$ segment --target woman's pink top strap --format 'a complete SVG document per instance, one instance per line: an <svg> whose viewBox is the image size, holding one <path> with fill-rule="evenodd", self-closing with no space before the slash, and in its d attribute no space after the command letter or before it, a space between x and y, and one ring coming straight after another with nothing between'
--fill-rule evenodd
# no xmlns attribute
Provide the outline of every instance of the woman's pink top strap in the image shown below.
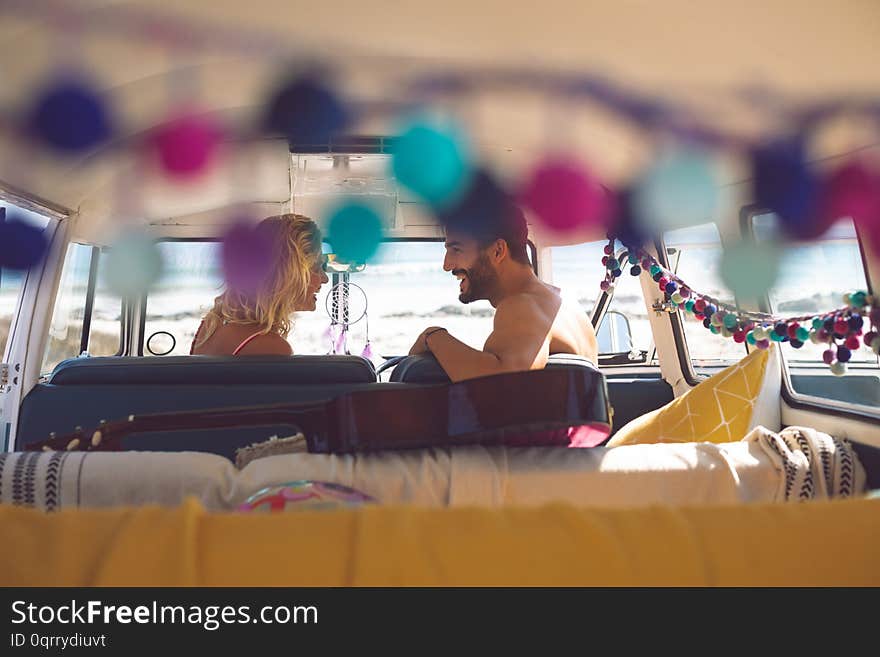
<svg viewBox="0 0 880 657"><path fill-rule="evenodd" d="M262 334L261 332L256 332L247 338L239 344L237 348L233 351L232 355L238 355L241 350L249 343L258 336Z"/></svg>

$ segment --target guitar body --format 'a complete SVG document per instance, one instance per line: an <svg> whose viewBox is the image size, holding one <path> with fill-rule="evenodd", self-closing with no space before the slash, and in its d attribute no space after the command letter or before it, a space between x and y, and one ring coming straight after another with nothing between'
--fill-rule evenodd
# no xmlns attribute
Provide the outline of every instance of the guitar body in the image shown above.
<svg viewBox="0 0 880 657"><path fill-rule="evenodd" d="M590 447L602 443L611 432L611 413L604 376L594 368L578 367L511 373L439 385L417 385L348 392L329 400L302 404L280 404L132 416L125 420L104 423L90 431L82 431L30 445L29 450L107 451L124 449L123 438L134 434L217 428L222 429L265 426L288 426L304 434L311 453L343 453L481 444L486 445L555 446Z"/></svg>

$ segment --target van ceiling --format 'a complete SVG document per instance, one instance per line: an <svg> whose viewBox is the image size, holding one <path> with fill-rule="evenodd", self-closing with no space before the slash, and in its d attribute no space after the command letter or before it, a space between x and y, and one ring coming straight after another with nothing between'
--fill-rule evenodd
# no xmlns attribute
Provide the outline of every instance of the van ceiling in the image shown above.
<svg viewBox="0 0 880 657"><path fill-rule="evenodd" d="M197 215L241 201L283 205L290 200L290 160L285 143L265 139L238 153L208 179L182 191L146 178L123 146L162 120L182 79L191 82L197 106L232 126L250 126L282 70L311 61L331 63L337 88L350 100L367 104L395 98L405 81L432 72L496 69L601 74L620 85L687 106L708 120L745 133L778 129L756 115L736 93L748 85L761 85L797 102L832 96L872 96L880 90L880 69L877 65L880 4L877 0L744 2L694 2L690 0L581 2L549 0L526 7L506 0L451 0L438 4L376 0L360 2L282 0L144 1L79 0L80 16L65 24L68 38L59 38L60 0L5 0L0 3L0 60L3 64L0 104L4 117L12 117L56 63L74 58L89 71L124 121L117 143L73 161L56 161L24 151L7 127L0 135L0 180L64 207L100 216L117 212L118 172L128 170L128 180L144 180L140 190L146 218L165 221L181 215ZM546 149L559 146L574 147L611 183L627 178L650 155L651 142L643 133L598 108L550 99L524 89L504 89L469 95L448 108L464 119L482 155L506 175L514 176ZM145 24L155 17L195 30L201 42L192 48L172 48L145 37ZM817 146L816 157L825 157L876 143L876 133L848 127L832 132ZM393 129L392 117L382 116L357 126L361 134L389 134ZM726 175L729 182L743 179L733 160Z"/></svg>

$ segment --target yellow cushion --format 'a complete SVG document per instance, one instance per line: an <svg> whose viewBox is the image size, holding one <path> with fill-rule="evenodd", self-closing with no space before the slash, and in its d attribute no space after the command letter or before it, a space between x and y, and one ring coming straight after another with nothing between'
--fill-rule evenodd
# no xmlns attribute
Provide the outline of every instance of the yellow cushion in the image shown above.
<svg viewBox="0 0 880 657"><path fill-rule="evenodd" d="M526 508L483 509L479 508L433 509L376 506L352 510L259 514L207 513L194 501L172 509L154 507L64 511L53 513L0 504L4 565L0 570L0 586L476 586L696 586L825 586L880 585L876 546L880 543L880 500L854 499L845 501L687 508L581 509L560 505Z"/></svg>
<svg viewBox="0 0 880 657"><path fill-rule="evenodd" d="M645 443L702 442L722 443L741 440L756 424L764 424L774 430L773 421L763 421L756 409L773 404L778 407L778 395L773 395L772 386L764 384L768 376L768 364L775 358L772 349L754 351L737 363L712 376L663 407L633 420L620 429L607 444L608 447Z"/></svg>

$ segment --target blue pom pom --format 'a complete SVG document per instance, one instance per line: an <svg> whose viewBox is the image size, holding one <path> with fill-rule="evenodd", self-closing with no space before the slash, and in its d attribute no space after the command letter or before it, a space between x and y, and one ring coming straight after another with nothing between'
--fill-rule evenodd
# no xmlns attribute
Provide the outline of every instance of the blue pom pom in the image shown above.
<svg viewBox="0 0 880 657"><path fill-rule="evenodd" d="M336 135L346 128L351 120L349 111L334 93L309 74L295 79L281 86L275 93L269 102L263 120L263 127L266 132L286 137L291 147L325 145Z"/></svg>
<svg viewBox="0 0 880 657"><path fill-rule="evenodd" d="M671 295L673 293L677 290L677 286L675 282L670 282L666 284L665 288L664 288L666 293Z"/></svg>
<svg viewBox="0 0 880 657"><path fill-rule="evenodd" d="M717 311L717 307L712 304L707 304L703 312L704 316L710 317L716 313Z"/></svg>
<svg viewBox="0 0 880 657"><path fill-rule="evenodd" d="M774 332L781 336L786 336L788 333L788 328L786 324L781 322L775 324L774 328Z"/></svg>
<svg viewBox="0 0 880 657"><path fill-rule="evenodd" d="M621 276L622 274L622 270L619 268L617 268L612 271L612 275L616 278Z"/></svg>
<svg viewBox="0 0 880 657"><path fill-rule="evenodd" d="M5 220L0 219L0 267L16 270L27 270L40 262L44 256L48 245L43 230L20 219L13 214Z"/></svg>
<svg viewBox="0 0 880 657"><path fill-rule="evenodd" d="M799 237L808 237L813 236L817 213L814 212L819 189L816 178L810 169L805 154L805 145L799 139L775 142L757 149L752 153L752 170L754 182L754 196L757 204L776 213L783 228L791 235Z"/></svg>
<svg viewBox="0 0 880 657"><path fill-rule="evenodd" d="M857 331L861 329L864 323L862 317L858 314L853 313L848 321L849 328L853 331Z"/></svg>
<svg viewBox="0 0 880 657"><path fill-rule="evenodd" d="M838 361L843 362L848 362L851 357L851 351L847 348L843 346L838 346L836 354Z"/></svg>
<svg viewBox="0 0 880 657"><path fill-rule="evenodd" d="M110 137L111 125L108 113L99 95L87 83L71 78L61 80L51 85L36 98L28 113L26 120L26 128L33 137L62 152L70 154L93 148Z"/></svg>

